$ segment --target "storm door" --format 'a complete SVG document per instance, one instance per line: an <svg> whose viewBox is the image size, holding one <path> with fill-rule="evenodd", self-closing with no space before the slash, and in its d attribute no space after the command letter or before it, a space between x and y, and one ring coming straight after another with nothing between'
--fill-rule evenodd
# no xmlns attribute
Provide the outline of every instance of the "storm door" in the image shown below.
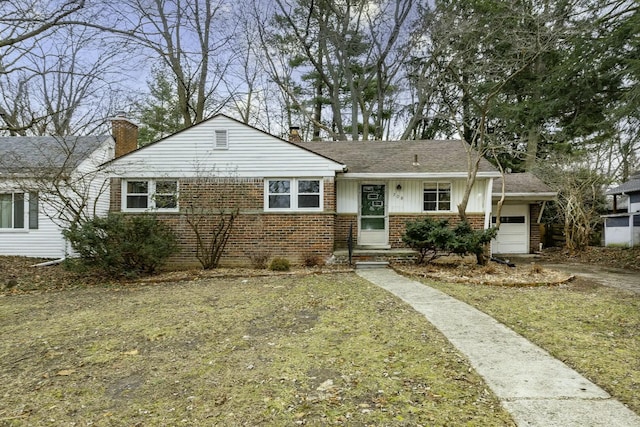
<svg viewBox="0 0 640 427"><path fill-rule="evenodd" d="M386 198L386 186L383 184L365 184L361 186L359 230L359 237L358 244L364 246L379 246L388 244L388 232Z"/></svg>

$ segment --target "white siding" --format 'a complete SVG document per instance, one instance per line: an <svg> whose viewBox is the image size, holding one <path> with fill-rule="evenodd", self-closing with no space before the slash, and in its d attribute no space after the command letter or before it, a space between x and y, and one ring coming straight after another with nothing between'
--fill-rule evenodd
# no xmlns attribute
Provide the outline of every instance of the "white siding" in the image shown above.
<svg viewBox="0 0 640 427"><path fill-rule="evenodd" d="M342 165L223 116L217 116L212 119L201 123L114 161L109 166L111 172L117 176L149 178L158 177L222 176L229 177L333 177L336 170L342 170ZM215 131L228 130L228 149L214 149Z"/></svg>
<svg viewBox="0 0 640 427"><path fill-rule="evenodd" d="M383 181L388 185L388 200L389 214L416 214L423 213L423 184L430 179L396 180ZM358 207L360 180L337 180L337 213L357 213ZM486 204L486 180L476 180L469 198L467 213L484 213ZM457 213L457 206L462 200L466 181L459 179L455 180L437 179L439 181L452 183L452 195L451 212Z"/></svg>
<svg viewBox="0 0 640 427"><path fill-rule="evenodd" d="M38 216L39 228L34 230L26 229L18 230L0 229L0 255L25 256L32 257L55 258L62 258L65 254L65 241L62 235L61 228L50 219L51 212L46 212L47 207L40 203ZM25 224L28 224L28 212L26 212Z"/></svg>
<svg viewBox="0 0 640 427"><path fill-rule="evenodd" d="M60 201L49 204L44 200L52 200L56 196L40 194L38 221L38 229L24 229L18 230L0 229L0 255L6 255L51 258L62 258L70 251L62 234L63 222L51 220L59 217ZM114 153L113 140L110 138L88 158L80 164L73 174L75 181L74 190L86 198L90 216L95 208L96 215L103 215L108 212L109 204L109 191L107 177L104 172L97 172L99 165L112 158ZM20 189L28 188L30 184L26 182L21 183L5 181L0 184L0 192L26 192ZM28 209L25 209L25 223L28 227Z"/></svg>
<svg viewBox="0 0 640 427"><path fill-rule="evenodd" d="M102 164L113 158L115 150L113 138L110 138L87 159L80 164L74 173L79 181L78 186L86 196L88 202L88 206L91 210L90 215L104 216L108 213L110 204L109 177L107 172L100 169Z"/></svg>

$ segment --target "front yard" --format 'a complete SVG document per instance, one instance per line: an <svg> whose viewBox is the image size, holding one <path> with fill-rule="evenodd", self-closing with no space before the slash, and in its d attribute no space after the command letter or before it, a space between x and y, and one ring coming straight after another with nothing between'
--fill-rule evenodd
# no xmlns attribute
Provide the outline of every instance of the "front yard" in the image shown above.
<svg viewBox="0 0 640 427"><path fill-rule="evenodd" d="M58 267L39 269L25 268L26 260L0 258L0 282L5 284L0 303L0 426L27 425L388 425L462 425L513 426L513 421L464 358L421 316L399 300L349 272L255 276L264 272L233 270L233 277L211 277L226 272L178 272L165 274L137 283L102 283L99 278L84 278L66 273ZM542 347L640 413L640 299L637 294L599 286L582 279L553 286L520 287L435 282L415 277L481 309ZM527 267L518 274L522 277L538 274L539 268Z"/></svg>
<svg viewBox="0 0 640 427"><path fill-rule="evenodd" d="M5 294L0 300L0 425L134 425L154 426L177 425L462 425L511 426L513 421L467 362L426 320L397 299L351 273L263 277L211 278L177 283L114 285L21 294Z"/></svg>

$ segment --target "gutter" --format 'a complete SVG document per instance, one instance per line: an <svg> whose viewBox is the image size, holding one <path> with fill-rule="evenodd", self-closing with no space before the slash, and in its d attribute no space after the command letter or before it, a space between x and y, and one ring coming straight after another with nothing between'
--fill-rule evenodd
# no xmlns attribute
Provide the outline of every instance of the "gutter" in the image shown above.
<svg viewBox="0 0 640 427"><path fill-rule="evenodd" d="M443 178L467 178L468 176L467 172L436 172L408 173L357 173L359 172L351 173L347 172L339 176L343 179L379 179L377 180L386 179L420 179ZM476 178L499 178L500 174L492 172L481 172L477 174Z"/></svg>

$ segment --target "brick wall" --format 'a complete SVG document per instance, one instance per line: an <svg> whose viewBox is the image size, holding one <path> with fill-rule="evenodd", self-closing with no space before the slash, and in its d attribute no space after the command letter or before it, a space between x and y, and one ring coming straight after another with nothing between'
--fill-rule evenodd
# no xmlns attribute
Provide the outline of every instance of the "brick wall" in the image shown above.
<svg viewBox="0 0 640 427"><path fill-rule="evenodd" d="M454 226L460 222L459 216L456 214L415 214L411 215L389 215L389 243L394 248L403 248L407 246L402 241L402 236L406 229L406 223L409 221L413 221L424 218L426 216L434 220L445 219L449 220L449 225ZM484 228L484 214L468 214L468 221L473 228L480 230Z"/></svg>
<svg viewBox="0 0 640 427"><path fill-rule="evenodd" d="M180 252L169 260L171 264L190 265L198 265L196 256L197 242L196 234L188 221L188 216L198 215L201 222L199 229L204 231L204 236L211 236L213 228L220 222L220 208L229 209L239 206L240 214L236 219L224 253L221 259L221 265L250 265L253 257L264 255L272 257L284 257L295 263L302 263L306 257L312 256L326 259L333 253L335 221L335 189L334 180L330 179L324 181L324 212L288 212L280 213L264 212L264 179L194 178L192 179L180 179L179 188L180 213L158 213L158 218L170 225L178 237ZM121 209L121 187L119 179L112 179L111 210L118 213Z"/></svg>
<svg viewBox="0 0 640 427"><path fill-rule="evenodd" d="M402 236L405 231L407 222L423 218L427 215L424 214L391 214L389 217L389 243L392 248L405 248L406 246L402 241ZM358 223L356 214L340 214L336 216L335 225L335 230L336 248L346 248L349 228L352 223L354 240L357 239L358 231ZM471 225L476 229L484 229L484 214L470 214L468 218ZM428 214L429 217L435 219L448 219L451 225L455 225L459 222L459 218L457 214L446 214L434 215ZM353 244L358 244L355 240Z"/></svg>
<svg viewBox="0 0 640 427"><path fill-rule="evenodd" d="M539 251L539 245L541 241L541 232L540 225L537 221L540 214L541 206L536 203L529 205L530 224L530 228L529 232L530 238L529 252L534 253Z"/></svg>
<svg viewBox="0 0 640 427"><path fill-rule="evenodd" d="M357 244L358 227L357 214L337 214L335 221L335 248L347 248L348 244L347 244L349 233L350 225L352 228L354 242L354 245Z"/></svg>

